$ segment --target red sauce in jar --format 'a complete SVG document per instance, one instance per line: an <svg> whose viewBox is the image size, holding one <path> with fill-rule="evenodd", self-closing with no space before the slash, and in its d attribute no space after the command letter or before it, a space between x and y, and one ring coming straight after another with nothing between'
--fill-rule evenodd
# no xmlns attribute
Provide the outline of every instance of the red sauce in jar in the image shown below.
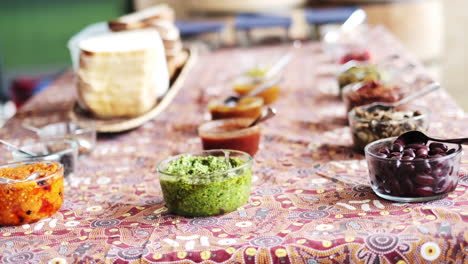
<svg viewBox="0 0 468 264"><path fill-rule="evenodd" d="M259 126L249 127L246 126L252 122L252 119L224 119L226 120L213 121L203 124L199 129L199 134L202 140L203 150L218 149L232 149L246 152L253 156L257 153L260 140L260 130Z"/></svg>

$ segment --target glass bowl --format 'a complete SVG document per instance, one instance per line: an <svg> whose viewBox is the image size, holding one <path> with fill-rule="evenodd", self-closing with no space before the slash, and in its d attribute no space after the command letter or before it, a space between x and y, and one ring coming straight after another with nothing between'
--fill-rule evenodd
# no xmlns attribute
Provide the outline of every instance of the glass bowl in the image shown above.
<svg viewBox="0 0 468 264"><path fill-rule="evenodd" d="M73 176L77 168L78 152L78 144L76 141L64 139L57 139L53 140L49 140L22 146L20 147L22 150L30 152L36 154L35 156L30 156L26 154L22 153L18 151L13 151L12 154L15 161L35 160L39 160L56 161L62 164L64 168L64 176L67 177Z"/></svg>
<svg viewBox="0 0 468 264"><path fill-rule="evenodd" d="M389 158L383 156L381 152L386 148L391 149L396 137L392 137L372 142L365 147L365 154L368 166L371 185L372 188L377 195L385 199L398 202L423 202L442 198L455 189L458 183L458 173L460 166L462 147L456 144L445 144L450 150L447 155L438 157L424 159L416 158L409 160L399 159L395 157Z"/></svg>
<svg viewBox="0 0 468 264"><path fill-rule="evenodd" d="M232 106L224 103L224 99L211 101L208 106L213 120L231 118L256 118L261 115L262 108L264 104L263 97L242 97L239 101Z"/></svg>
<svg viewBox="0 0 468 264"><path fill-rule="evenodd" d="M344 88L349 85L361 82L373 81L377 81L385 79L385 72L378 65L365 62L350 61L344 64L343 64L337 77L341 96Z"/></svg>
<svg viewBox="0 0 468 264"><path fill-rule="evenodd" d="M0 226L5 225L20 225L35 222L43 218L49 217L54 214L61 208L63 201L63 186L64 171L63 166L57 162L53 161L30 161L10 163L0 166L0 209Z"/></svg>
<svg viewBox="0 0 468 264"><path fill-rule="evenodd" d="M348 85L343 89L343 100L345 104L347 113L351 111L355 107L374 103L378 102L387 103L392 103L396 102L400 100L404 97L404 92L402 88L398 86L389 86L381 81L372 80L363 82L355 83Z"/></svg>
<svg viewBox="0 0 468 264"><path fill-rule="evenodd" d="M256 75L252 76L247 74L245 74L235 78L233 85L233 90L241 96L246 96L254 90L268 81L272 80L274 78L278 78L277 76L270 79L265 78L264 75ZM268 88L256 95L256 96L264 98L263 99L264 104L267 105L274 103L279 98L280 94L280 88L279 83Z"/></svg>
<svg viewBox="0 0 468 264"><path fill-rule="evenodd" d="M399 108L394 111L374 111L371 113L367 113L367 109L375 104L359 106L355 108L348 113L348 118L354 146L357 150L362 151L366 145L376 140L398 136L406 132L413 130L418 130L423 132L428 131L430 119L430 110L420 106L410 105ZM410 112L414 116L409 116ZM414 115L416 113L419 115Z"/></svg>
<svg viewBox="0 0 468 264"><path fill-rule="evenodd" d="M79 145L79 155L88 154L92 151L96 144L96 129L95 124L91 122L85 126L79 125L75 123L71 122L61 122L47 125L41 128L35 129L35 131L41 140L58 139L68 139L77 141Z"/></svg>
<svg viewBox="0 0 468 264"><path fill-rule="evenodd" d="M185 154L171 157L161 162L158 166L158 170L160 177L160 183L167 208L174 214L185 216L207 216L224 214L235 210L246 203L249 198L251 189L252 169L252 157L248 154L244 152L232 150L211 150L195 153ZM174 162L185 162L179 159L206 158L210 156L227 160L232 158L237 160L240 165L227 170L202 173L195 175L188 175L184 173L179 173L169 172L168 169ZM187 170L191 170L195 162L186 162Z"/></svg>
<svg viewBox="0 0 468 264"><path fill-rule="evenodd" d="M248 125L252 123L254 119L246 118L235 118L231 119L225 119L207 122L199 126L198 133L201 139L204 150L217 149L232 149L246 152L253 156L256 154L259 148L261 130L259 126L247 127Z"/></svg>

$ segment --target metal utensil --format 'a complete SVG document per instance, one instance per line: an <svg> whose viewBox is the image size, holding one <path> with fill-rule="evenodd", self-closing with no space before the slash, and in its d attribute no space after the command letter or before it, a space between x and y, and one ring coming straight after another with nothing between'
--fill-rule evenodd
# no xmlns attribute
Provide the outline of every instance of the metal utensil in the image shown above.
<svg viewBox="0 0 468 264"><path fill-rule="evenodd" d="M23 127L24 128L31 131L36 133L37 135L41 130L39 128L26 124L23 123L22 125Z"/></svg>
<svg viewBox="0 0 468 264"><path fill-rule="evenodd" d="M263 122L271 118L276 115L277 112L275 108L269 107L268 107L262 111L262 114L253 121L248 127L252 127L256 125L261 122Z"/></svg>
<svg viewBox="0 0 468 264"><path fill-rule="evenodd" d="M242 97L255 96L272 87L273 86L277 85L279 83L284 79L281 75L280 77L273 79L270 80L265 82L247 94L243 96L231 96L225 99L224 102L227 105L235 105Z"/></svg>
<svg viewBox="0 0 468 264"><path fill-rule="evenodd" d="M412 100L423 96L427 94L440 88L440 84L435 82L426 86L420 90L406 97L401 100L394 103L375 103L371 105L367 108L367 112L373 112L377 110L387 111L407 103L408 102Z"/></svg>
<svg viewBox="0 0 468 264"><path fill-rule="evenodd" d="M2 140L0 140L0 144L1 143L9 147L14 149L23 154L25 154L32 157L34 156L38 156L36 154L29 151L22 150L22 149L6 141Z"/></svg>
<svg viewBox="0 0 468 264"><path fill-rule="evenodd" d="M338 30L334 31L327 32L323 38L324 42L332 43L336 43L339 39L341 34L350 32L357 28L357 27L365 22L367 18L367 15L365 11L361 9L357 9L357 10L353 12L349 18L340 26Z"/></svg>
<svg viewBox="0 0 468 264"><path fill-rule="evenodd" d="M468 138L448 139L436 139L428 136L422 132L418 131L411 131L404 133L397 138L396 142L400 142L404 144L405 145L415 143L422 144L426 144L429 140L434 141L440 142L457 144L462 145L468 145Z"/></svg>

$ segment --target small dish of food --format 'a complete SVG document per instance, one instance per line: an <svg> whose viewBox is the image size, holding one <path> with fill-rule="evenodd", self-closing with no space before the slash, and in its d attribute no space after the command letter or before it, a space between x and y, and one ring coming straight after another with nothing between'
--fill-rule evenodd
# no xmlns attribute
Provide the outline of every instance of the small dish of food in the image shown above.
<svg viewBox="0 0 468 264"><path fill-rule="evenodd" d="M277 76L273 76L269 78L266 77L268 70L252 70L234 79L233 89L238 95L243 96L249 95L253 92L258 89L262 91L255 95L263 98L264 104L267 105L274 103L279 97L280 92L280 88L278 84L275 80L282 80ZM265 90L258 88L271 82L275 83L264 89Z"/></svg>
<svg viewBox="0 0 468 264"><path fill-rule="evenodd" d="M250 127L248 126L255 120L250 118L233 118L231 119L226 119L210 121L199 126L198 133L202 141L203 148L204 150L217 149L232 149L246 152L253 156L256 154L259 148L261 128L257 125Z"/></svg>
<svg viewBox="0 0 468 264"><path fill-rule="evenodd" d="M460 166L462 147L456 144L444 144L436 142L431 142L427 144L411 144L405 145L400 142L396 142L396 137L392 137L372 142L365 147L365 154L368 166L371 186L375 193L379 196L385 199L398 202L423 202L442 198L455 189L458 183L459 178L458 174Z"/></svg>
<svg viewBox="0 0 468 264"><path fill-rule="evenodd" d="M83 124L79 125L73 122L60 122L47 125L40 128L37 128L25 125L26 128L34 132L38 135L41 140L61 139L65 139L74 140L78 142L79 148L79 155L89 154L92 151L96 144L96 130L94 122L89 122L85 125Z"/></svg>
<svg viewBox="0 0 468 264"><path fill-rule="evenodd" d="M430 110L423 107L410 105L398 108L392 108L384 110L380 109L373 109L373 104L356 107L348 113L348 119L352 135L354 147L358 150L363 151L366 145L376 140L391 137L398 136L405 132L413 130L426 131L428 130L430 119Z"/></svg>
<svg viewBox="0 0 468 264"><path fill-rule="evenodd" d="M374 103L378 102L387 103L392 103L396 102L400 100L404 97L404 92L401 87L397 86L388 85L380 81L367 81L348 85L344 88L343 93L343 97L347 112L351 111L355 107Z"/></svg>
<svg viewBox="0 0 468 264"><path fill-rule="evenodd" d="M75 140L59 139L52 140L48 140L21 146L21 150L27 151L29 153L36 154L33 156L28 155L19 151L12 151L13 159L16 161L39 160L56 161L63 165L64 172L64 176L67 178L73 176L76 171L78 160L78 144Z"/></svg>
<svg viewBox="0 0 468 264"><path fill-rule="evenodd" d="M344 64L351 61L367 62L371 60L371 55L368 49L353 49L343 55L340 60L340 64Z"/></svg>
<svg viewBox="0 0 468 264"><path fill-rule="evenodd" d="M360 82L377 81L384 79L384 73L375 65L353 61L350 61L344 64L338 76L338 81L340 90L340 94L342 94L344 87L351 84Z"/></svg>
<svg viewBox="0 0 468 264"><path fill-rule="evenodd" d="M215 100L210 102L208 106L213 120L229 118L257 118L261 113L264 102L263 97L244 97L240 98L237 102L231 103L225 103L225 101L219 100Z"/></svg>
<svg viewBox="0 0 468 264"><path fill-rule="evenodd" d="M43 218L49 217L56 213L62 206L64 185L63 186L64 171L63 167L60 163L53 161L42 161L31 161L10 163L0 166L0 209L0 226L20 225L35 222Z"/></svg>
<svg viewBox="0 0 468 264"><path fill-rule="evenodd" d="M233 211L247 203L250 195L252 175L252 158L248 153L232 150L210 150L198 153L184 154L168 158L158 165L158 170L160 177L160 183L166 206L174 214L185 216L205 216L220 215Z"/></svg>

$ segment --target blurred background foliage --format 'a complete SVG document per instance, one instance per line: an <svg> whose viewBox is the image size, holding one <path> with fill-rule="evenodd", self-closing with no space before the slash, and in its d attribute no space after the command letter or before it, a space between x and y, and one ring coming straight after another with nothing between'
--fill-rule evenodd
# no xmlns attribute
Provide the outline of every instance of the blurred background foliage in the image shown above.
<svg viewBox="0 0 468 264"><path fill-rule="evenodd" d="M9 69L33 67L37 65L56 65L69 64L69 53L64 43L73 35L88 24L114 18L130 10L130 1L118 0L106 0L102 1L88 0L0 0L0 49L3 59L4 67Z"/></svg>

